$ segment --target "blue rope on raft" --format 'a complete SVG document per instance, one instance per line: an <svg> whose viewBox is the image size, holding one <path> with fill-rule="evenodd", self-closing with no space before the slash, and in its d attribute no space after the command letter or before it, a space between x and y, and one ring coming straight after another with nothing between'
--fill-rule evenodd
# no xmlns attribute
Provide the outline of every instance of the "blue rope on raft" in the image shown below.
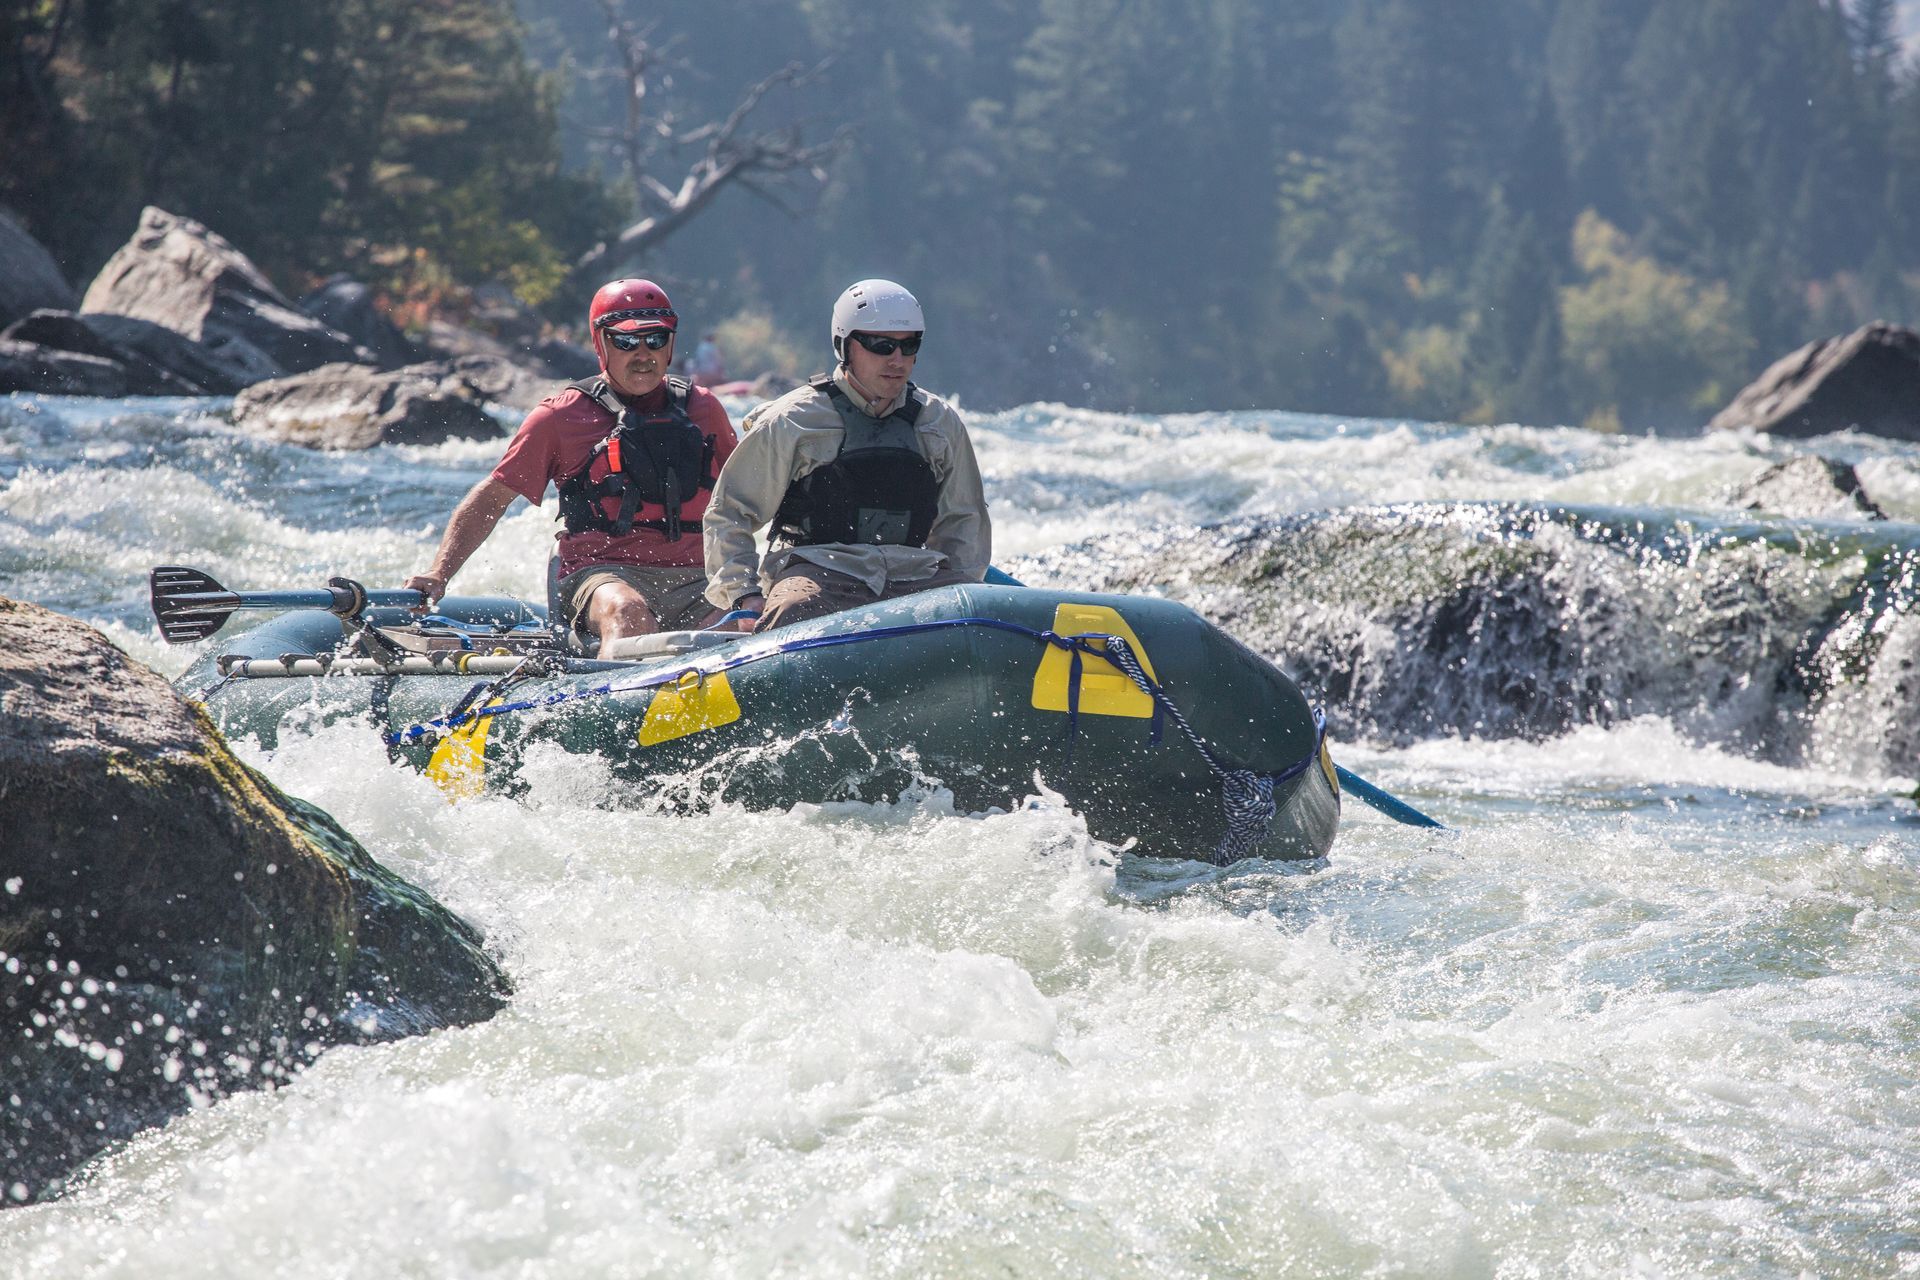
<svg viewBox="0 0 1920 1280"><path fill-rule="evenodd" d="M1252 855L1266 837L1277 810L1274 789L1305 772L1320 754L1325 736L1324 711L1314 707L1315 741L1312 750L1301 760L1278 773L1261 773L1227 766L1219 760L1178 709L1146 672L1124 637L1106 635L1104 655L1154 700L1156 709L1172 720L1220 780L1227 830L1215 852L1215 862L1226 865Z"/></svg>
<svg viewBox="0 0 1920 1280"><path fill-rule="evenodd" d="M1320 755L1327 730L1323 711L1314 708L1315 741L1305 757L1279 771L1262 773L1235 767L1223 762L1194 729L1158 683L1150 677L1124 637L1095 633L1064 635L991 618L974 617L931 621L793 640L748 654L734 655L711 665L673 668L627 683L607 683L524 701L475 707L471 693L447 717L414 725L384 737L389 748L451 731L481 718L548 708L574 701L652 689L678 683L690 674L703 679L777 655L893 638L958 627L981 627L1004 631L1068 650L1072 660L1068 691L1068 761L1078 732L1079 700L1084 654L1108 660L1153 700L1150 744L1161 743L1163 717L1175 724L1221 782L1227 830L1214 852L1214 862L1224 865L1252 856L1267 836L1277 811L1275 789L1305 773Z"/></svg>

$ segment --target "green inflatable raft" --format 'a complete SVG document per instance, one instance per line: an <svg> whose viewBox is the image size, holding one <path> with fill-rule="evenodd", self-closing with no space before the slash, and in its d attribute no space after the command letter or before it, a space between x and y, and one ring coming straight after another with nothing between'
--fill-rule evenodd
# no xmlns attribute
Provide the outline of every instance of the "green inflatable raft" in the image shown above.
<svg viewBox="0 0 1920 1280"><path fill-rule="evenodd" d="M211 636L238 607L286 610L216 645L176 682L231 737L255 737L271 749L291 715L302 725L354 719L382 737L394 761L425 772L455 798L525 790L520 764L534 750L600 757L637 802L697 811L719 801L766 809L843 799L882 800L931 782L950 789L963 812L1010 807L1043 786L1066 798L1095 837L1144 855L1212 860L1324 858L1338 827L1341 789L1320 716L1286 674L1182 605L1167 600L979 584L935 590L754 636L731 632L676 632L624 641L597 658L570 652L547 627L545 610L513 599L449 597L424 619L408 611L412 592L371 591L337 578L324 591L236 594L192 569L169 567L153 571L154 610L168 639L182 642Z"/></svg>

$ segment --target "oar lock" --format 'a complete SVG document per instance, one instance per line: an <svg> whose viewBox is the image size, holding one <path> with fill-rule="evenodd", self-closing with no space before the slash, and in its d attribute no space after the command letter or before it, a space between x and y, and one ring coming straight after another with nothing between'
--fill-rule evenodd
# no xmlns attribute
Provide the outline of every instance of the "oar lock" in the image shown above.
<svg viewBox="0 0 1920 1280"><path fill-rule="evenodd" d="M326 587L333 600L327 610L344 619L357 620L366 608L369 602L366 590L358 581L341 576L336 576L328 579Z"/></svg>

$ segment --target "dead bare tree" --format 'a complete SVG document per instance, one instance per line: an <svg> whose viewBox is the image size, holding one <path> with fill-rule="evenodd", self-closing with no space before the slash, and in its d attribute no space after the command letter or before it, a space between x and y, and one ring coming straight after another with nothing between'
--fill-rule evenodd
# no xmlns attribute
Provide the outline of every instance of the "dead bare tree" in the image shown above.
<svg viewBox="0 0 1920 1280"><path fill-rule="evenodd" d="M671 45L654 42L655 25L637 26L623 14L619 0L600 0L625 86L626 115L618 130L597 130L621 155L642 216L609 240L597 244L574 264L583 274L614 260L629 261L642 257L704 209L722 189L735 183L793 216L800 216L781 196L798 179L810 179L816 189L828 180L827 164L848 143L851 133L844 126L824 141L808 144L801 124L764 132L746 129L749 117L771 91L783 85L794 90L822 76L831 60L809 67L794 61L752 85L726 118L683 130L676 115L646 103L653 80L675 65ZM675 184L663 180L656 171L663 160L694 146L701 150Z"/></svg>

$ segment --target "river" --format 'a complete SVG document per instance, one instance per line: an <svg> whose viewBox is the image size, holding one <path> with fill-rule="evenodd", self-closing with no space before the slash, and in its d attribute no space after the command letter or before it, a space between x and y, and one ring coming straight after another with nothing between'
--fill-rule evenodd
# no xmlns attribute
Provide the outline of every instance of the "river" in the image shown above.
<svg viewBox="0 0 1920 1280"><path fill-rule="evenodd" d="M1142 1276L1899 1276L1920 1273L1920 837L1910 777L1840 759L1796 768L1667 717L1641 716L1539 740L1436 737L1394 744L1334 735L1335 758L1447 822L1444 833L1400 827L1351 802L1324 865L1155 863L1097 844L1043 784L1014 812L958 814L937 779L896 803L675 817L607 807L612 780L565 757L535 765L529 795L454 804L348 723L241 752L280 785L332 812L380 858L480 926L517 981L513 1004L489 1024L327 1054L285 1088L211 1102L110 1156L64 1200L0 1213L0 1276ZM1501 500L1712 512L1732 484L1799 451L1844 458L1896 522L1920 520L1920 447L1847 435L1804 444L1735 434L1679 439L1249 413L1148 417L1038 405L972 419L1005 567L1095 535L1394 502ZM144 605L148 568L190 563L243 590L314 586L335 573L390 586L424 564L448 510L499 454L501 440L323 455L245 438L206 400L95 401L0 397L0 592L87 618L137 658L176 675L193 653L160 644ZM552 507L515 510L455 584L460 591L541 594Z"/></svg>

